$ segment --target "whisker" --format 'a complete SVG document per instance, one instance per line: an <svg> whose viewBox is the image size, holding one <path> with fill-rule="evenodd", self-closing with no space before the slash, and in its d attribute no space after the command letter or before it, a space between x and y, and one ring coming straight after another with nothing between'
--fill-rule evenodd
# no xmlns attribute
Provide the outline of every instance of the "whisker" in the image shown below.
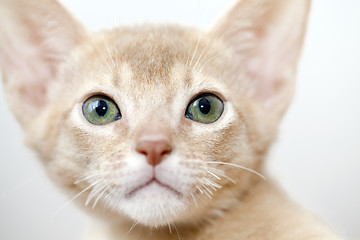
<svg viewBox="0 0 360 240"><path fill-rule="evenodd" d="M213 176L219 180L220 180L222 179L215 174L208 170L207 171L208 173Z"/></svg>
<svg viewBox="0 0 360 240"><path fill-rule="evenodd" d="M53 218L55 216L62 210L67 206L73 201L85 192L100 182L104 180L102 179L99 180L91 184L80 192L80 193L77 194L72 198L65 203L65 204L52 214Z"/></svg>
<svg viewBox="0 0 360 240"><path fill-rule="evenodd" d="M219 175L225 178L231 182L235 184L236 182L236 181L229 177L224 173L216 173Z"/></svg>
<svg viewBox="0 0 360 240"><path fill-rule="evenodd" d="M110 199L114 193L115 189L111 188L108 188L106 189L110 191L106 193L108 194L104 197L104 199L108 204L110 201Z"/></svg>
<svg viewBox="0 0 360 240"><path fill-rule="evenodd" d="M81 182L88 180L99 175L100 175L100 173L96 173L91 175L90 175L80 179L74 182L75 186L76 185Z"/></svg>
<svg viewBox="0 0 360 240"><path fill-rule="evenodd" d="M92 206L92 209L94 209L96 205L101 198L106 192L107 190L107 186L105 186L105 188L103 190L98 196L94 202Z"/></svg>
<svg viewBox="0 0 360 240"><path fill-rule="evenodd" d="M103 184L102 186L96 189L95 186L87 198L86 203L85 201L85 206L89 206L88 205L93 198L106 187L106 184Z"/></svg>
<svg viewBox="0 0 360 240"><path fill-rule="evenodd" d="M205 194L206 195L211 199L212 199L211 195L212 195L212 192L203 185L205 184L201 184L201 188L198 188L200 190L202 188L203 188L205 189L201 190L201 194ZM210 192L211 194L209 194Z"/></svg>
<svg viewBox="0 0 360 240"><path fill-rule="evenodd" d="M169 222L168 225L170 234L172 234L171 226Z"/></svg>
<svg viewBox="0 0 360 240"><path fill-rule="evenodd" d="M196 187L200 192L202 195L204 193L200 187L199 186Z"/></svg>
<svg viewBox="0 0 360 240"><path fill-rule="evenodd" d="M198 207L198 204L195 198L193 193L191 193L191 196L194 202L196 207Z"/></svg>
<svg viewBox="0 0 360 240"><path fill-rule="evenodd" d="M212 195L213 195L212 191L211 191L205 186L208 186L214 190L215 191L217 191L217 188L222 188L222 186L214 182L207 178L203 177L204 178L197 178L199 182L203 183L202 184L202 188L203 187Z"/></svg>
<svg viewBox="0 0 360 240"><path fill-rule="evenodd" d="M192 47L190 47L188 51L187 58L184 70L184 72L187 72L189 64L189 63L191 52ZM198 20L200 5L198 5L197 13L195 21L195 29L197 29Z"/></svg>
<svg viewBox="0 0 360 240"><path fill-rule="evenodd" d="M266 179L263 175L256 171L252 169L239 165L231 163L223 162L207 162L205 163L212 164L219 164L231 166L239 168L255 174L260 177L264 180L266 180Z"/></svg>
<svg viewBox="0 0 360 240"><path fill-rule="evenodd" d="M199 36L198 42L192 59L190 65L190 67L192 62L193 62L196 51L201 39L205 33L206 32L202 31L201 32ZM203 51L202 51L195 64L193 68L193 70L197 68L196 67L200 60L207 47L207 45ZM204 7L202 8L203 12L203 14L206 10L206 7L209 5L207 4L206 4L204 9ZM199 7L200 5L200 0L199 2Z"/></svg>
<svg viewBox="0 0 360 240"><path fill-rule="evenodd" d="M227 52L222 52L210 58L204 63L201 65L199 65L197 69L194 69L194 71L199 71L199 68L200 70L202 66L206 66L208 64L213 60L221 56Z"/></svg>
<svg viewBox="0 0 360 240"><path fill-rule="evenodd" d="M210 186L207 178L203 178L198 180L201 182L202 182L202 186L208 190L208 191L210 190L206 188L205 185L207 185L211 187L215 192L217 190L212 186ZM212 191L211 194L212 196Z"/></svg>
<svg viewBox="0 0 360 240"><path fill-rule="evenodd" d="M105 40L104 34L103 36L102 34L103 41L109 55L114 68L116 68L116 65L113 59L113 57L111 53L110 54L110 50Z"/></svg>
<svg viewBox="0 0 360 240"><path fill-rule="evenodd" d="M97 50L101 55L103 59L103 62L105 62L109 69L110 73L114 72L113 71L113 70L109 64L106 57L100 49L95 43L94 45Z"/></svg>
<svg viewBox="0 0 360 240"><path fill-rule="evenodd" d="M219 25L217 25L215 29L215 31L213 31L209 38L209 40L206 45L205 47L198 58L198 59L195 64L193 69L196 69L197 64L199 63L203 55L209 46L211 42L211 41L215 35L215 34L218 30L219 29ZM204 56L207 57L208 53Z"/></svg>
<svg viewBox="0 0 360 240"><path fill-rule="evenodd" d="M212 199L211 195L210 195L205 191L204 190L205 196L206 194L208 198Z"/></svg>
<svg viewBox="0 0 360 240"><path fill-rule="evenodd" d="M189 60L190 60L191 50L192 49L189 49L187 59L184 70L184 72L187 72Z"/></svg>
<svg viewBox="0 0 360 240"><path fill-rule="evenodd" d="M190 67L197 51L198 45L199 45L202 34L203 33L200 33L198 38L196 46L191 59L190 62L190 64L188 64L189 62L190 52L191 52L189 48L189 53L188 58L186 64L186 70L189 65ZM200 15L201 3L202 2L198 1L197 12L195 23L195 29L199 29L199 26L198 26L200 22Z"/></svg>
<svg viewBox="0 0 360 240"><path fill-rule="evenodd" d="M210 187L210 184L212 188L213 186L214 191L218 191L216 190L222 188L222 186L208 179L205 180L207 181Z"/></svg>
<svg viewBox="0 0 360 240"><path fill-rule="evenodd" d="M213 191L217 191L217 190L214 186L210 185L208 185Z"/></svg>
<svg viewBox="0 0 360 240"><path fill-rule="evenodd" d="M202 186L205 190L209 192L209 194L213 195L213 192L209 189L203 184L202 185Z"/></svg>
<svg viewBox="0 0 360 240"><path fill-rule="evenodd" d="M175 229L178 237L178 240L182 239L180 237L180 236L179 232L174 222L173 224Z"/></svg>
<svg viewBox="0 0 360 240"><path fill-rule="evenodd" d="M209 44L208 42L207 44L199 56L197 60L194 65L193 69L196 70L196 68L201 59Z"/></svg>
<svg viewBox="0 0 360 240"><path fill-rule="evenodd" d="M199 194L196 192L194 192L195 196L195 197L199 198Z"/></svg>
<svg viewBox="0 0 360 240"><path fill-rule="evenodd" d="M195 49L193 53L192 57L190 61L189 66L191 66L194 59L195 55L197 52L198 46L199 46L202 35L203 34L199 34L199 37L197 43L195 47Z"/></svg>
<svg viewBox="0 0 360 240"><path fill-rule="evenodd" d="M115 45L114 49L115 61L117 71L121 70L120 69L118 62L118 59L117 54L118 56L117 52L117 48Z"/></svg>
<svg viewBox="0 0 360 240"><path fill-rule="evenodd" d="M226 175L224 171L220 169L210 167L210 168L209 170L209 166L200 166L204 169L205 169L210 175L211 173L215 175L214 177L216 177L220 180L221 180L220 176L226 178L228 180L233 183L236 183L236 181ZM218 175L219 175L218 177L217 175Z"/></svg>
<svg viewBox="0 0 360 240"><path fill-rule="evenodd" d="M134 229L137 224L138 226L138 221L135 221L129 230L125 235L126 236Z"/></svg>

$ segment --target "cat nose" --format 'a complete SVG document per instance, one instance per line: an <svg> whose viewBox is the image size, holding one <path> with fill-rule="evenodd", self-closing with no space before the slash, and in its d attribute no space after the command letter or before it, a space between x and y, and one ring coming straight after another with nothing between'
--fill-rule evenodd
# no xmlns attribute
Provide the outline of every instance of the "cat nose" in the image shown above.
<svg viewBox="0 0 360 240"><path fill-rule="evenodd" d="M153 166L160 164L164 155L171 153L172 149L171 145L170 144L167 140L141 140L143 141L139 141L136 147L136 151L141 154L145 155L148 163L149 164Z"/></svg>

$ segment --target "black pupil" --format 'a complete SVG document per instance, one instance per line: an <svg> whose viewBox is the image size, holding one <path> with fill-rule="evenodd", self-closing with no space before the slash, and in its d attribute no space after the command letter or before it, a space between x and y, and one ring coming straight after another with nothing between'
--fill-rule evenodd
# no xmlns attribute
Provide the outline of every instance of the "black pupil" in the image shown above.
<svg viewBox="0 0 360 240"><path fill-rule="evenodd" d="M209 100L207 98L203 98L199 100L199 104L198 105L200 110L202 114L206 115L210 112L211 108L211 104Z"/></svg>
<svg viewBox="0 0 360 240"><path fill-rule="evenodd" d="M104 100L100 100L96 103L98 103L96 107L95 108L96 113L101 117L105 116L105 114L106 114L108 110L108 106L107 104Z"/></svg>

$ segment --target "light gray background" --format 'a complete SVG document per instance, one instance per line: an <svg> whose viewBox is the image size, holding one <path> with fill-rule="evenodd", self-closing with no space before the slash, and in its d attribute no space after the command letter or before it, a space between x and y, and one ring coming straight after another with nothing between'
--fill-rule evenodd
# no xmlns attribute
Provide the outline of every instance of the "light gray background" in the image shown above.
<svg viewBox="0 0 360 240"><path fill-rule="evenodd" d="M318 0L313 2L307 38L299 72L296 96L292 105L283 122L278 141L274 146L268 162L270 172L294 199L320 216L338 232L350 239L360 239L360 146L360 25L360 1L352 0ZM22 135L21 130L8 110L0 86L0 240L75 240L79 239L88 219L81 211L70 204L55 216L51 215L68 200L48 181L34 155L22 145ZM175 22L205 29L235 1L211 0L181 1L157 0L107 1L61 0L82 22L94 30L115 25L147 21L156 22Z"/></svg>

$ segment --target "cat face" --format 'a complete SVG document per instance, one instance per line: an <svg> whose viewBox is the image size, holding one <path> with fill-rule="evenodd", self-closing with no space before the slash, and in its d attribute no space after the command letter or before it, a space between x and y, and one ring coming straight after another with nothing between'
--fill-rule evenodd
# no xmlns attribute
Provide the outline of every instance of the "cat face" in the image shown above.
<svg viewBox="0 0 360 240"><path fill-rule="evenodd" d="M58 177L59 171L71 176L68 187L75 187L79 191L89 188L83 195L83 199L89 207L98 207L109 208L121 214L125 214L134 220L147 225L154 226L166 224L177 219L179 215L197 204L203 204L204 198L216 198L217 191L236 181L248 181L255 174L243 168L241 176L229 166L224 164L231 163L252 169L256 167L257 161L253 161L253 151L249 145L249 138L244 114L249 114L236 97L232 99L222 78L227 74L214 74L208 69L221 68L218 64L199 59L201 53L208 46L207 54L211 56L222 55L220 51L214 51L211 41L197 42L199 37L197 33L172 27L162 28L145 26L128 32L121 29L102 35L81 50L69 69L65 68L59 85L54 87L61 92L67 92L66 96L55 100L54 104L60 108L51 108L45 119L55 115L62 116L57 126L53 126L58 133L59 145L52 154L50 175ZM193 59L188 52L197 46L198 50ZM171 37L162 40L163 31L168 32ZM130 36L139 34L136 42ZM79 66L77 71L73 71L73 66ZM199 69L193 64L198 60ZM85 59L92 59L85 64ZM225 57L221 61L229 61Z"/></svg>
<svg viewBox="0 0 360 240"><path fill-rule="evenodd" d="M9 101L27 133L27 141L39 154L49 175L60 185L76 196L76 201L91 211L112 214L117 219L129 219L147 226L156 227L174 222L181 223L199 221L209 218L230 207L241 198L245 190L264 178L260 173L263 158L276 132L276 127L291 97L291 81L300 43L297 39L302 36L306 6L298 13L298 7L283 3L289 11L280 19L271 13L279 9L270 7L265 14L257 9L265 10L263 3L239 3L210 34L172 26L156 26L147 25L131 28L120 28L95 34L88 33L66 14L57 3L48 1L48 5L55 11L49 22L58 22L67 26L66 30L49 25L46 29L28 24L34 33L16 31L6 24L3 36L10 38L9 31L23 35L24 42L19 43L30 58L11 61L1 58L5 67L4 82L10 95ZM21 1L7 4L8 14L18 25L22 16L16 7ZM41 15L41 6L38 13L23 15L36 25ZM285 33L298 38L281 45ZM300 19L288 21L294 7ZM276 26L274 31L270 31L264 23L266 19ZM298 23L298 29L288 32L287 24ZM244 17L249 12L247 8L255 9L245 22ZM273 56L273 50L279 46L280 56ZM31 9L37 4L25 3L25 9ZM25 70L20 72L15 71L20 66Z"/></svg>

